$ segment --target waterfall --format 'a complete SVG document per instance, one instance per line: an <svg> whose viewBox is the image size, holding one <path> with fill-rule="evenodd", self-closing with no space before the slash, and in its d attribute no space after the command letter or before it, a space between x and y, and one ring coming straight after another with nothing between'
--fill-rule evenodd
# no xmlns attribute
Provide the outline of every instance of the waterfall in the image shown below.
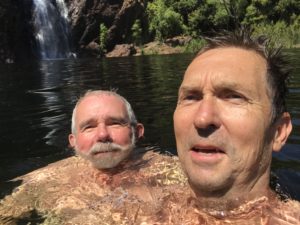
<svg viewBox="0 0 300 225"><path fill-rule="evenodd" d="M69 40L70 36L69 28L68 13L64 0L33 0L34 6L34 18L35 36L40 52L40 58L45 59L68 58L75 55L70 50Z"/></svg>

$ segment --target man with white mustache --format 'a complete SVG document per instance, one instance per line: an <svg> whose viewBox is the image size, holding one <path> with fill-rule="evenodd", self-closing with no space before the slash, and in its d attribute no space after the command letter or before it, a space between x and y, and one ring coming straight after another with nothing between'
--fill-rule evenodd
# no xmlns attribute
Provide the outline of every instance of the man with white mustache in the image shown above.
<svg viewBox="0 0 300 225"><path fill-rule="evenodd" d="M83 97L79 99L73 111L72 122L72 134L69 135L69 140L70 144L75 150L77 154L90 161L95 168L100 169L109 169L115 167L124 160L128 158L135 146L135 143L137 139L143 136L144 132L143 124L137 122L135 115L130 105L126 99L114 92L99 90L97 91L88 91Z"/></svg>
<svg viewBox="0 0 300 225"><path fill-rule="evenodd" d="M70 145L78 155L56 162L11 181L13 183L19 183L13 193L0 200L0 224L17 224L24 221L31 224L31 218L42 217L47 224L143 224L149 218L152 225L152 216L157 207L157 202L174 189L167 190L166 187L174 184L187 185L186 180L177 157L155 152L153 147L140 148L135 146L137 140L144 135L144 126L138 122L130 105L126 99L112 91L97 90L86 92L78 101L73 111L72 120L72 132L69 136Z"/></svg>

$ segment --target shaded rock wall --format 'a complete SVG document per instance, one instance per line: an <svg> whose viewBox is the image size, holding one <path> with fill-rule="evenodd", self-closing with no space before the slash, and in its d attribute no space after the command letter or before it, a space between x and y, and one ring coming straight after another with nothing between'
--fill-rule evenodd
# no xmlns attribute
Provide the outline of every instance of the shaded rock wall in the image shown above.
<svg viewBox="0 0 300 225"><path fill-rule="evenodd" d="M145 0L66 0L69 9L69 13L73 43L79 53L84 53L90 43L99 43L99 27L101 23L104 23L107 28L109 29L107 47L111 51L116 44L124 43L130 34L130 30L135 20L143 15L145 11ZM90 53L91 48L88 48Z"/></svg>
<svg viewBox="0 0 300 225"><path fill-rule="evenodd" d="M75 52L80 56L97 55L98 53L97 43L99 43L99 27L102 22L109 29L107 47L110 52L116 44L125 43L129 36L132 25L136 19L142 17L145 11L146 4L146 0L65 0L69 10L70 26L72 38L72 45ZM32 19L33 0L0 0L0 62L16 62L30 59L34 59L38 57L37 50L37 45L34 36L34 31Z"/></svg>
<svg viewBox="0 0 300 225"><path fill-rule="evenodd" d="M0 62L13 62L22 61L26 59L35 57L35 52L34 54L36 48L33 37L31 18L32 18L32 0L1 0L0 3Z"/></svg>

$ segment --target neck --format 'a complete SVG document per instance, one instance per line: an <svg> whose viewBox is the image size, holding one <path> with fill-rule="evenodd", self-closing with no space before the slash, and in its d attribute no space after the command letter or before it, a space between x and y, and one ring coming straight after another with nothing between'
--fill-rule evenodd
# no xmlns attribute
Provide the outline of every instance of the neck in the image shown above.
<svg viewBox="0 0 300 225"><path fill-rule="evenodd" d="M192 195L198 208L216 217L221 216L222 217L232 214L232 212L237 213L244 213L247 208L255 207L263 205L263 203L268 203L276 199L276 195L270 188L266 188L259 191L241 192L235 192L235 194L232 192L223 194L223 196L220 192L214 193L205 193L197 191L191 189Z"/></svg>
<svg viewBox="0 0 300 225"><path fill-rule="evenodd" d="M196 199L200 199L204 204L217 206L222 207L226 209L231 207L233 208L238 207L239 204L243 204L243 202L251 201L264 196L269 197L271 192L272 192L269 185L270 175L269 171L268 171L264 173L263 172L260 176L252 177L250 175L248 179L238 179L242 182L237 182L237 180L229 185L221 187L195 186L193 184L189 184Z"/></svg>

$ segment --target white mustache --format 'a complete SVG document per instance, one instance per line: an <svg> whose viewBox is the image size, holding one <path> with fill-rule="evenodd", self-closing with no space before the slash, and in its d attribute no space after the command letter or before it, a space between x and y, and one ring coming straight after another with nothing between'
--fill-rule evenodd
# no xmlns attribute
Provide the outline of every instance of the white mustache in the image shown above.
<svg viewBox="0 0 300 225"><path fill-rule="evenodd" d="M117 151L121 151L125 149L123 146L113 143L95 143L92 147L88 153L89 155L93 155L98 153L107 152Z"/></svg>

